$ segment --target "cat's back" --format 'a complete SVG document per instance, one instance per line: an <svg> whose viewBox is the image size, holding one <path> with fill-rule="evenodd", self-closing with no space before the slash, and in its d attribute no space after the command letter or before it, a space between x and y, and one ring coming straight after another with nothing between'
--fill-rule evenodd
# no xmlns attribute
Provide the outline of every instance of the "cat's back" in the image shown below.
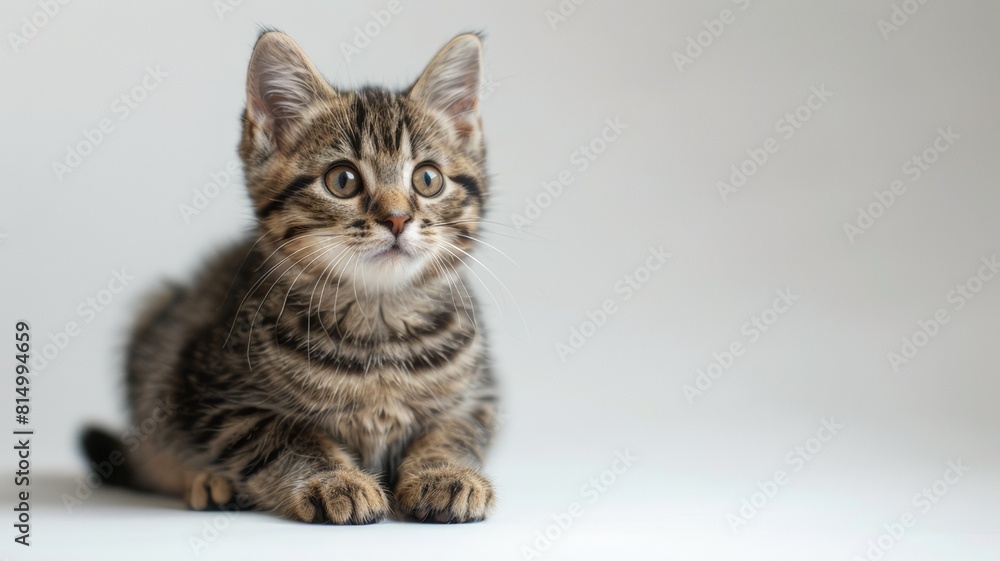
<svg viewBox="0 0 1000 561"><path fill-rule="evenodd" d="M126 369L131 403L136 414L141 416L144 405L154 402L158 394L156 388L163 387L176 370L184 348L192 339L203 335L205 331L219 325L221 316L227 314L227 303L248 289L250 274L258 264L252 250L253 243L249 240L241 240L214 255L203 264L193 280L186 284L168 282L151 293L135 324L129 344Z"/></svg>

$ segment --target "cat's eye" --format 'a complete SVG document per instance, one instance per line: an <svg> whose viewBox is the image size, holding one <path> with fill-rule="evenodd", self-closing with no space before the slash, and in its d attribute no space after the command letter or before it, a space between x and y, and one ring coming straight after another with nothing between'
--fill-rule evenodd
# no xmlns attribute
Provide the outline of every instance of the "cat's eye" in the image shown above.
<svg viewBox="0 0 1000 561"><path fill-rule="evenodd" d="M362 184L359 172L353 166L346 164L337 164L330 168L326 173L324 177L324 182L326 187L330 193L339 198L349 198L358 194L361 190Z"/></svg>
<svg viewBox="0 0 1000 561"><path fill-rule="evenodd" d="M440 193L444 185L444 181L443 176L440 171L435 165L425 163L416 167L413 174L413 185L415 190L421 195L425 197L432 197Z"/></svg>

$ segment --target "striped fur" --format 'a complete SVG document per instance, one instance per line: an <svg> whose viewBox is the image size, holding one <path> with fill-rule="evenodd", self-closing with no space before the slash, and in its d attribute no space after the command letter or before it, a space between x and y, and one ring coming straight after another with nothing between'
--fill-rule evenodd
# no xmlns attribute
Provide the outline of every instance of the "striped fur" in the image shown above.
<svg viewBox="0 0 1000 561"><path fill-rule="evenodd" d="M136 329L127 364L130 400L136 424L153 415L158 403L172 403L170 414L142 444L134 458L139 486L185 497L196 510L235 500L306 522L370 523L392 512L428 521L461 522L483 519L494 503L492 487L479 470L496 421L496 394L483 332L477 328L474 302L459 273L472 246L488 192L477 104L480 42L476 36L460 36L446 46L411 89L401 93L373 87L338 92L325 81L289 37L272 31L260 37L248 71L248 101L239 151L258 223L256 235L212 260L191 287L173 287L153 301ZM345 200L332 196L323 185L324 172L339 161L355 165L364 183L361 194ZM418 195L410 183L414 168L424 162L436 163L446 179L442 193L429 198ZM384 222L393 213L413 216L396 240Z"/></svg>

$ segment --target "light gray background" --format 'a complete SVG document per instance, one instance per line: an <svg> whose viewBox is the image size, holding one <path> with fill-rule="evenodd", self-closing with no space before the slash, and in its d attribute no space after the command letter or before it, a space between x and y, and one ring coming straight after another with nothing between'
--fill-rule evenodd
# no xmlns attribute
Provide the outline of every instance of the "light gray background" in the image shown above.
<svg viewBox="0 0 1000 561"><path fill-rule="evenodd" d="M0 553L14 559L201 559L332 557L392 558L395 550L420 559L522 559L555 515L580 502L583 514L543 552L541 559L853 559L908 511L916 521L885 553L884 559L996 559L1000 542L1000 455L997 451L1000 277L990 280L962 310L955 311L947 295L998 251L1000 5L990 2L929 0L886 40L878 27L902 1L585 2L553 30L544 13L559 2L411 2L349 63L339 48L387 2L244 2L221 19L209 2L70 2L16 53L8 41L40 7L34 0L18 0L1 10L3 203L0 207L0 331L9 342L17 319L29 320L38 345L70 321L84 322L75 309L123 268L136 277L32 382L33 478L33 529L31 550L13 544L10 477L2 495ZM241 514L197 557L188 542L218 515L186 512L179 503L101 489L70 514L59 497L73 492L85 467L75 445L79 427L92 420L124 429L120 358L129 324L144 294L165 277L184 278L217 247L247 230L251 217L240 177L187 223L177 209L235 157L245 67L259 24L279 28L294 37L335 85L408 85L449 37L467 30L486 30L486 74L494 79L482 106L495 194L485 238L519 265L484 246L476 254L510 291L474 262L468 284L481 298L505 392L505 422L489 464L502 500L491 521L461 528L389 523L363 528L307 527L260 514ZM770 136L781 146L737 194L724 201L715 186ZM104 117L117 127L71 174L58 181L51 166ZM951 320L897 373L886 357L941 307ZM510 218L564 169L575 179L527 229L513 229ZM842 228L898 178L908 190L852 244ZM747 350L693 405L682 389L736 340ZM555 347L608 298L619 310L564 362ZM673 56L726 8L736 18L693 63L679 70ZM789 481L735 533L726 519L779 469ZM931 145L942 126L961 136L915 183L902 169L905 162ZM169 74L124 121L111 109L115 99L140 84L148 64ZM752 345L740 326L769 307L782 288L800 298ZM789 140L776 130L778 120L807 101L814 85L834 93ZM583 172L570 159L616 117L628 128ZM661 246L672 256L627 302L614 288ZM944 475L950 461L962 461L970 470L926 513L912 499ZM844 428L797 472L786 457L832 418ZM582 487L626 450L638 458L592 505ZM13 429L12 377L7 375L2 419ZM8 435L0 464L14 471Z"/></svg>

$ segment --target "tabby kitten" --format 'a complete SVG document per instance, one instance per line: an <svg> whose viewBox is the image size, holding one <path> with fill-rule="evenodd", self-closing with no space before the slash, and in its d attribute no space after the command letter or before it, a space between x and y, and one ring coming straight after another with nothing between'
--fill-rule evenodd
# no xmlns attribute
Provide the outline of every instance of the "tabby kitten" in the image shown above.
<svg viewBox="0 0 1000 561"><path fill-rule="evenodd" d="M457 272L472 245L486 198L485 152L478 109L482 43L476 35L459 35L441 50L412 87L400 93L372 86L353 91L333 89L288 35L266 31L256 43L249 66L240 154L257 221L255 236L210 262L192 286L171 288L141 317L128 353L127 383L134 424L144 427L123 470L109 479L181 497L195 510L229 504L238 496L244 503L301 521L359 525L377 521L391 512L425 521L465 522L483 519L495 502L491 484L479 469L496 422L496 395L484 336L477 328L472 298ZM84 442L92 455L107 458L109 438L92 432Z"/></svg>

